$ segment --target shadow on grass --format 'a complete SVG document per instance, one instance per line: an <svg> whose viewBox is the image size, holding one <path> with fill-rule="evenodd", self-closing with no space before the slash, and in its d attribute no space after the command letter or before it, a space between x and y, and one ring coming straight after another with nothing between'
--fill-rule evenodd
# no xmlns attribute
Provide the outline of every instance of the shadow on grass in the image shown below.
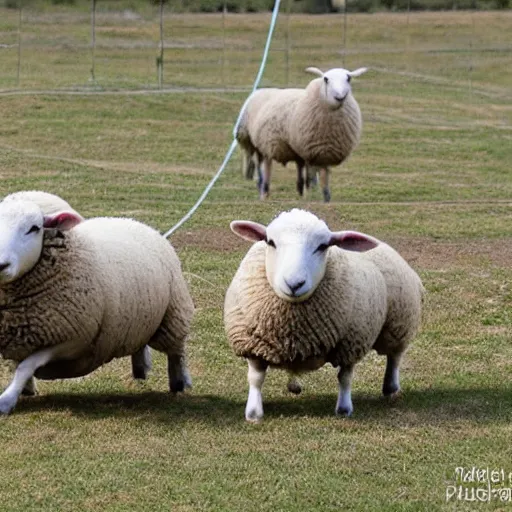
<svg viewBox="0 0 512 512"><path fill-rule="evenodd" d="M243 421L245 401L235 397L189 394L174 396L168 393L156 392L130 392L117 394L94 393L88 394L60 393L21 399L13 414L27 414L46 411L66 411L78 416L94 418L116 417L136 418L167 423L194 421L216 425L236 424ZM358 394L353 395L354 412L351 418L359 423L370 423L408 426L439 425L456 421L469 421L475 423L512 422L512 386L499 388L442 388L423 390L409 390L396 400L391 401L378 395ZM336 394L310 395L306 393L300 397L264 398L265 415L267 419L302 417L324 418L333 417L336 400Z"/></svg>
<svg viewBox="0 0 512 512"><path fill-rule="evenodd" d="M457 421L470 421L474 423L512 422L512 386L505 388L440 388L424 390L408 390L396 399L389 399L377 394L356 394L352 396L354 411L351 418L360 423L373 423L394 425L399 424L403 426L440 425ZM279 400L269 401L265 404L265 415L270 416L288 416L301 415L315 417L334 415L337 396L332 395L309 396L304 400Z"/></svg>

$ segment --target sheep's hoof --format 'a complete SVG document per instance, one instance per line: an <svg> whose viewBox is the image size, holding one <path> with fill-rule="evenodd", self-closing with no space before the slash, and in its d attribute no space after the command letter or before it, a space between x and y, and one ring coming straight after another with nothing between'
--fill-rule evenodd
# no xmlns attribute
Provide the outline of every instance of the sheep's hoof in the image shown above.
<svg viewBox="0 0 512 512"><path fill-rule="evenodd" d="M16 400L7 399L3 399L1 400L0 401L0 416L3 415L8 415L14 408L16 404Z"/></svg>
<svg viewBox="0 0 512 512"><path fill-rule="evenodd" d="M263 200L267 199L269 195L269 184L267 183L261 183L263 184L259 187L260 193L260 199Z"/></svg>
<svg viewBox="0 0 512 512"><path fill-rule="evenodd" d="M302 392L302 388L300 384L299 383L295 381L296 382L289 382L287 386L288 391L293 394L298 395Z"/></svg>
<svg viewBox="0 0 512 512"><path fill-rule="evenodd" d="M173 393L183 392L185 388L185 383L183 379L171 379L170 384L170 391Z"/></svg>
<svg viewBox="0 0 512 512"><path fill-rule="evenodd" d="M337 407L335 413L337 416L342 417L349 417L352 415L353 409L354 408L346 407Z"/></svg>
<svg viewBox="0 0 512 512"><path fill-rule="evenodd" d="M133 366L132 369L132 375L134 379L141 380L146 380L147 378L147 373L148 373L145 367L139 366Z"/></svg>
<svg viewBox="0 0 512 512"><path fill-rule="evenodd" d="M245 418L248 423L250 423L255 424L260 423L263 418L263 415L258 412L259 411L253 410L251 411L246 411Z"/></svg>
<svg viewBox="0 0 512 512"><path fill-rule="evenodd" d="M330 202L331 198L331 195L329 190L324 188L323 193L324 202Z"/></svg>

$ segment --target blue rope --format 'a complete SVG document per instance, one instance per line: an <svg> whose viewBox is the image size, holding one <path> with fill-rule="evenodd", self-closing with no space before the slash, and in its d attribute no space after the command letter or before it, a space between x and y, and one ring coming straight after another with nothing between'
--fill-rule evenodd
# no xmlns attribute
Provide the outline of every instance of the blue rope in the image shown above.
<svg viewBox="0 0 512 512"><path fill-rule="evenodd" d="M186 222L195 212L203 202L214 185L223 172L237 146L236 135L237 130L249 99L259 86L265 67L270 47L272 37L277 19L280 4L280 0L275 0L275 4L273 9L271 21L260 67L253 86L251 93L246 100L239 114L233 130L233 140L218 171L213 177L197 201L187 214L176 224L163 235L165 239L170 236Z"/></svg>

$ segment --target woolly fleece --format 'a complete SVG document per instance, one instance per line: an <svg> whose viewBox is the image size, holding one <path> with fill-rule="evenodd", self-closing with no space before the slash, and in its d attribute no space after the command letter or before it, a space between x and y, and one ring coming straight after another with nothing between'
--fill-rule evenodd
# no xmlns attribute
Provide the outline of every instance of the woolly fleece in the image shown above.
<svg viewBox="0 0 512 512"><path fill-rule="evenodd" d="M114 358L133 354L146 344L170 355L184 356L185 344L193 312L193 304L181 271L181 265L173 248L158 232L143 224L129 219L97 218L85 221L65 233L51 228L45 230L42 254L38 263L32 270L14 282L0 288L0 352L4 358L19 362L43 347L60 344L71 339L84 346L84 352L77 360L52 362L37 371L35 376L45 379L73 377L84 375Z"/></svg>
<svg viewBox="0 0 512 512"><path fill-rule="evenodd" d="M318 92L323 79L318 78L311 81L305 89L290 88L286 89L269 88L256 91L250 98L246 106L237 134L237 139L241 146L250 154L256 151L268 159L273 159L284 165L290 161L313 166L324 167L341 164L359 143L362 129L362 119L360 109L352 93L348 95L342 106L337 109L330 109L320 101Z"/></svg>
<svg viewBox="0 0 512 512"><path fill-rule="evenodd" d="M254 244L243 260L226 294L224 318L228 340L238 356L265 361L269 364L296 372L313 370L328 362L335 366L351 366L362 359L369 350L375 348L380 354L401 353L414 336L419 326L423 289L419 277L393 249L385 244L365 253L354 253L334 247L329 248L326 273L313 295L304 302L290 303L277 297L267 281L265 270L266 243L262 241Z"/></svg>

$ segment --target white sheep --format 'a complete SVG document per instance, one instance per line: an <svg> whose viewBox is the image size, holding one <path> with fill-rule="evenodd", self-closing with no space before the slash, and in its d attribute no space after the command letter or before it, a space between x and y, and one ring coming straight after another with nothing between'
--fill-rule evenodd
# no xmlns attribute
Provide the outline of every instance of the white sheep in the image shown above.
<svg viewBox="0 0 512 512"><path fill-rule="evenodd" d="M252 170L250 164L256 154L258 165L263 169L259 187L262 200L268 196L273 159L285 165L291 160L297 163L297 190L302 196L305 182L307 187L312 172L306 172L306 180L304 180L304 168L319 167L323 195L326 202L330 200L329 177L328 167L342 163L359 143L362 127L362 120L360 110L351 90L351 79L365 73L368 68L361 68L351 71L341 68L334 68L324 73L316 67L308 67L306 71L321 76L310 82L305 89L289 88L284 89L266 88L255 91L244 104L236 132L236 138L244 154L244 172L249 178Z"/></svg>
<svg viewBox="0 0 512 512"><path fill-rule="evenodd" d="M23 200L5 200L0 203L0 353L4 358L18 363L13 380L0 397L0 413L7 414L13 409L27 382L34 376L43 379L56 379L83 376L115 358L136 354L148 345L167 354L170 389L174 392L181 391L191 383L185 360L185 345L193 312L193 303L182 274L179 260L172 246L155 230L131 219L115 218L95 218L82 221L72 210L46 216L35 202Z"/></svg>
<svg viewBox="0 0 512 512"><path fill-rule="evenodd" d="M266 227L250 221L234 221L230 224L233 232L245 239L256 242L245 256L228 289L225 300L224 319L227 337L236 354L248 360L249 394L245 414L247 421L258 421L264 416L261 391L267 366L288 370L290 377L288 389L296 393L302 391L296 377L301 373L315 370L328 362L338 368L339 393L336 414L349 416L352 412L351 383L354 366L372 349L388 357L383 386L383 395L393 395L399 391L399 364L403 353L419 327L423 289L420 278L397 252L388 245L370 236L352 231L331 232L325 223L309 212L295 209L281 214Z"/></svg>
<svg viewBox="0 0 512 512"><path fill-rule="evenodd" d="M45 191L35 190L24 190L9 194L3 199L4 201L21 200L27 200L36 203L41 209L44 215L57 215L63 212L73 213L74 217L68 216L66 217L73 223L68 226L62 226L63 230L69 228L81 221L85 220L83 216L71 207L69 203L59 196ZM135 379L145 380L151 367L151 353L149 347L145 346L139 351L131 356L132 366L132 374ZM37 387L34 378L31 378L24 387L23 394L31 396L37 394Z"/></svg>

